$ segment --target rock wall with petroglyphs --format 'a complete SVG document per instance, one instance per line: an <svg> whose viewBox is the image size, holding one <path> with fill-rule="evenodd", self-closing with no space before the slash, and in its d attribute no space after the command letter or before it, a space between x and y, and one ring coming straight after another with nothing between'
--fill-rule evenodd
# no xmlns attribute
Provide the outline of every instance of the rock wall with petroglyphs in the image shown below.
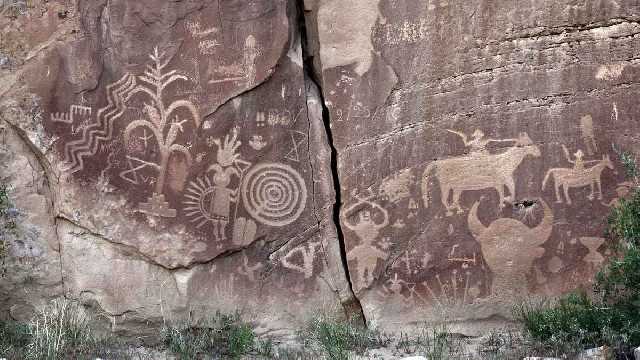
<svg viewBox="0 0 640 360"><path fill-rule="evenodd" d="M319 41L312 42L317 74L322 87L336 153L342 205L340 215L350 279L368 322L396 331L423 320L446 320L459 324L459 331L471 333L497 321L510 319L512 304L522 298L554 296L587 284L610 252L611 244L604 236L608 211L629 189L615 149L638 152L637 127L639 86L640 4L636 1L478 1L390 0L364 2L319 0L307 3L307 22ZM344 21L343 17L360 12L377 16L375 23L362 24L368 17ZM327 59L357 37L367 40L340 53L344 56Z"/></svg>
<svg viewBox="0 0 640 360"><path fill-rule="evenodd" d="M616 150L637 151L640 42L640 2L605 0L576 4L571 1L309 0L123 1L30 1L17 13L0 13L0 137L1 181L10 185L21 227L3 238L10 243L11 262L30 276L0 275L0 312L22 319L50 297L65 295L103 310L112 329L144 333L143 323L202 317L213 311L242 309L261 329L285 333L319 310L362 314L368 323L392 330L422 321L451 321L467 334L509 320L511 305L521 297L554 296L587 284L610 254L611 243L604 235L608 210L629 191Z"/></svg>
<svg viewBox="0 0 640 360"><path fill-rule="evenodd" d="M21 23L56 21L49 41L29 44L32 54L22 66L3 69L3 81L15 81L2 89L3 144L24 143L21 149L2 148L9 164L20 164L27 155L32 156L34 190L22 189L29 168L2 173L2 179L18 189L15 206L34 212L21 193L40 191L47 208L35 210L43 219L29 220L55 236L52 240L43 235L28 258L48 260L55 290L50 296L63 295L94 305L106 314L112 329L145 332L142 323L205 317L217 310L245 312L263 331L287 332L320 308L340 313L353 298L342 262L332 213L335 200L319 92L305 77L296 3L288 0L232 0L172 2L148 1L82 1L74 5L45 1L5 24L8 28ZM2 289L2 311L21 306L26 314L44 300L9 292L21 283L11 278L11 286ZM58 6L65 5L65 19L58 14Z"/></svg>

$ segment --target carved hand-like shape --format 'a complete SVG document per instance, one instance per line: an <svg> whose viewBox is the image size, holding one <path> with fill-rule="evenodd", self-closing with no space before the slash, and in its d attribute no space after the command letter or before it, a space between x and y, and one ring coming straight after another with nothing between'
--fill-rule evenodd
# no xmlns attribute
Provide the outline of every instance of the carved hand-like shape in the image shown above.
<svg viewBox="0 0 640 360"><path fill-rule="evenodd" d="M214 143L218 146L217 161L220 166L225 167L233 165L236 161L240 155L236 151L241 144L241 142L237 140L237 129L233 128L232 135L231 139L228 135L225 136L224 143L221 144L220 139L215 139Z"/></svg>

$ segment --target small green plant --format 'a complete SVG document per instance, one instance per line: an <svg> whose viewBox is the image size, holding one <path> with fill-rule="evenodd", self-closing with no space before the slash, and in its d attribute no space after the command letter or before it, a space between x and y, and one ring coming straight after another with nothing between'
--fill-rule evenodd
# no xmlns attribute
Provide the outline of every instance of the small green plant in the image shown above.
<svg viewBox="0 0 640 360"><path fill-rule="evenodd" d="M217 312L215 316L201 324L192 325L184 324L177 326L165 326L162 331L163 343L180 359L192 359L204 354L216 354L235 359L254 350L256 339L255 335L251 327L242 321L239 312L231 315ZM260 350L266 351L264 347Z"/></svg>
<svg viewBox="0 0 640 360"><path fill-rule="evenodd" d="M390 341L389 337L379 331L366 328L352 321L341 321L328 317L317 317L312 319L304 330L300 333L300 337L306 347L317 349L329 359L334 360L344 360L348 359L351 352L358 354L363 354L366 350L386 346Z"/></svg>
<svg viewBox="0 0 640 360"><path fill-rule="evenodd" d="M27 326L13 321L0 321L0 358L19 359L26 357L25 351L30 339Z"/></svg>
<svg viewBox="0 0 640 360"><path fill-rule="evenodd" d="M450 333L445 325L440 325L429 328L423 328L420 332L413 334L407 334L401 333L395 344L396 349L405 354L420 354L430 359L437 360L460 359L464 352L462 340Z"/></svg>

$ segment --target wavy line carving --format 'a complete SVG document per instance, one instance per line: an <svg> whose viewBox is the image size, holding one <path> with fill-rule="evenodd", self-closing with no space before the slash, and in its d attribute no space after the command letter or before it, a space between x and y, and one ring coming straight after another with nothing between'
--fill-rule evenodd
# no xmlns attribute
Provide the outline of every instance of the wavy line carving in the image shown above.
<svg viewBox="0 0 640 360"><path fill-rule="evenodd" d="M108 102L107 106L99 110L96 118L96 122L87 127L83 130L81 139L70 142L65 145L65 161L62 170L72 173L80 171L84 168L84 158L94 155L98 149L100 144L113 138L114 122L123 115L125 108L125 103L137 85L135 76L127 73L119 81L107 86L107 98Z"/></svg>

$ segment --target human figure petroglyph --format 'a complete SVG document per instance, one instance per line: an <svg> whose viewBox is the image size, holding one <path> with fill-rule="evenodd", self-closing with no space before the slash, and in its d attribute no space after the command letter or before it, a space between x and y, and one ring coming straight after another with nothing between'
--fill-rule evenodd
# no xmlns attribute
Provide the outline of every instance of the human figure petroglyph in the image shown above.
<svg viewBox="0 0 640 360"><path fill-rule="evenodd" d="M504 152L499 154L477 154L435 161L428 165L423 173L422 184L422 190L424 206L428 209L430 200L429 191L429 183L432 172L438 180L441 192L441 201L447 211L447 216L453 215L453 209L462 214L463 210L458 201L463 191L493 188L499 193L499 208L504 207L507 201L512 201L516 199L514 173L517 168L527 156L539 157L541 154L539 148L534 144L526 133L521 133L515 145ZM452 203L448 204L449 194L453 191ZM510 193L510 197L505 197L505 187Z"/></svg>
<svg viewBox="0 0 640 360"><path fill-rule="evenodd" d="M585 164L594 163L600 162L598 160L592 160L586 161L582 158L584 158L584 154L582 150L578 149L574 154L575 160L572 160L569 151L565 145L562 145L563 150L566 158L568 162L574 165L573 169L577 171L583 171L585 168Z"/></svg>
<svg viewBox="0 0 640 360"><path fill-rule="evenodd" d="M563 203L561 189L562 187L567 204L571 205L572 201L569 195L569 189L574 188L587 186L591 186L591 192L587 197L590 201L595 198L602 199L601 176L606 167L614 171L614 166L608 155L603 155L603 160L589 161L598 163L590 168L584 168L585 163L582 159L582 155L580 151L576 152L576 161L571 161L565 146L563 146L567 157L570 162L574 164L574 168L553 168L548 171L543 181L542 188L544 190L549 179L553 179L554 183L556 198L556 202Z"/></svg>
<svg viewBox="0 0 640 360"><path fill-rule="evenodd" d="M236 127L232 131L231 138L228 133L222 143L219 138L212 141L218 147L216 158L217 162L208 167L207 172L213 172L213 196L210 197L209 212L214 230L214 238L218 240L226 240L226 230L230 218L231 204L238 202L238 187L233 188L229 188L233 176L237 177L240 183L242 180L242 173L240 169L236 164L248 165L250 164L240 159L240 154L236 152L242 143L238 139L238 133Z"/></svg>
<svg viewBox="0 0 640 360"><path fill-rule="evenodd" d="M377 266L379 260L385 260L389 255L377 247L374 243L377 239L381 230L389 224L389 216L388 211L376 203L369 200L373 197L362 198L355 195L357 201L349 207L345 208L342 221L344 226L355 233L360 240L360 244L357 245L347 253L347 261L356 261L357 267L358 280L360 285L359 289L366 287L375 279L373 274ZM377 223L374 218L373 211L378 212L383 219ZM350 221L348 217L357 212L357 219L355 223Z"/></svg>
<svg viewBox="0 0 640 360"><path fill-rule="evenodd" d="M468 225L472 234L480 244L484 260L493 273L492 291L493 297L502 298L524 294L528 293L527 276L530 272L534 260L543 256L545 249L541 247L551 235L553 224L553 213L547 204L542 199L535 202L542 204L544 211L543 219L535 228L531 228L519 221L509 218L501 218L494 221L487 227L478 219L478 211L480 200L474 203L468 216Z"/></svg>
<svg viewBox="0 0 640 360"><path fill-rule="evenodd" d="M517 139L492 139L486 138L484 133L481 129L476 129L471 136L470 140L464 133L456 131L450 129L446 129L447 131L457 135L461 138L465 146L470 148L470 155L481 155L488 154L487 145L492 142L517 142Z"/></svg>

